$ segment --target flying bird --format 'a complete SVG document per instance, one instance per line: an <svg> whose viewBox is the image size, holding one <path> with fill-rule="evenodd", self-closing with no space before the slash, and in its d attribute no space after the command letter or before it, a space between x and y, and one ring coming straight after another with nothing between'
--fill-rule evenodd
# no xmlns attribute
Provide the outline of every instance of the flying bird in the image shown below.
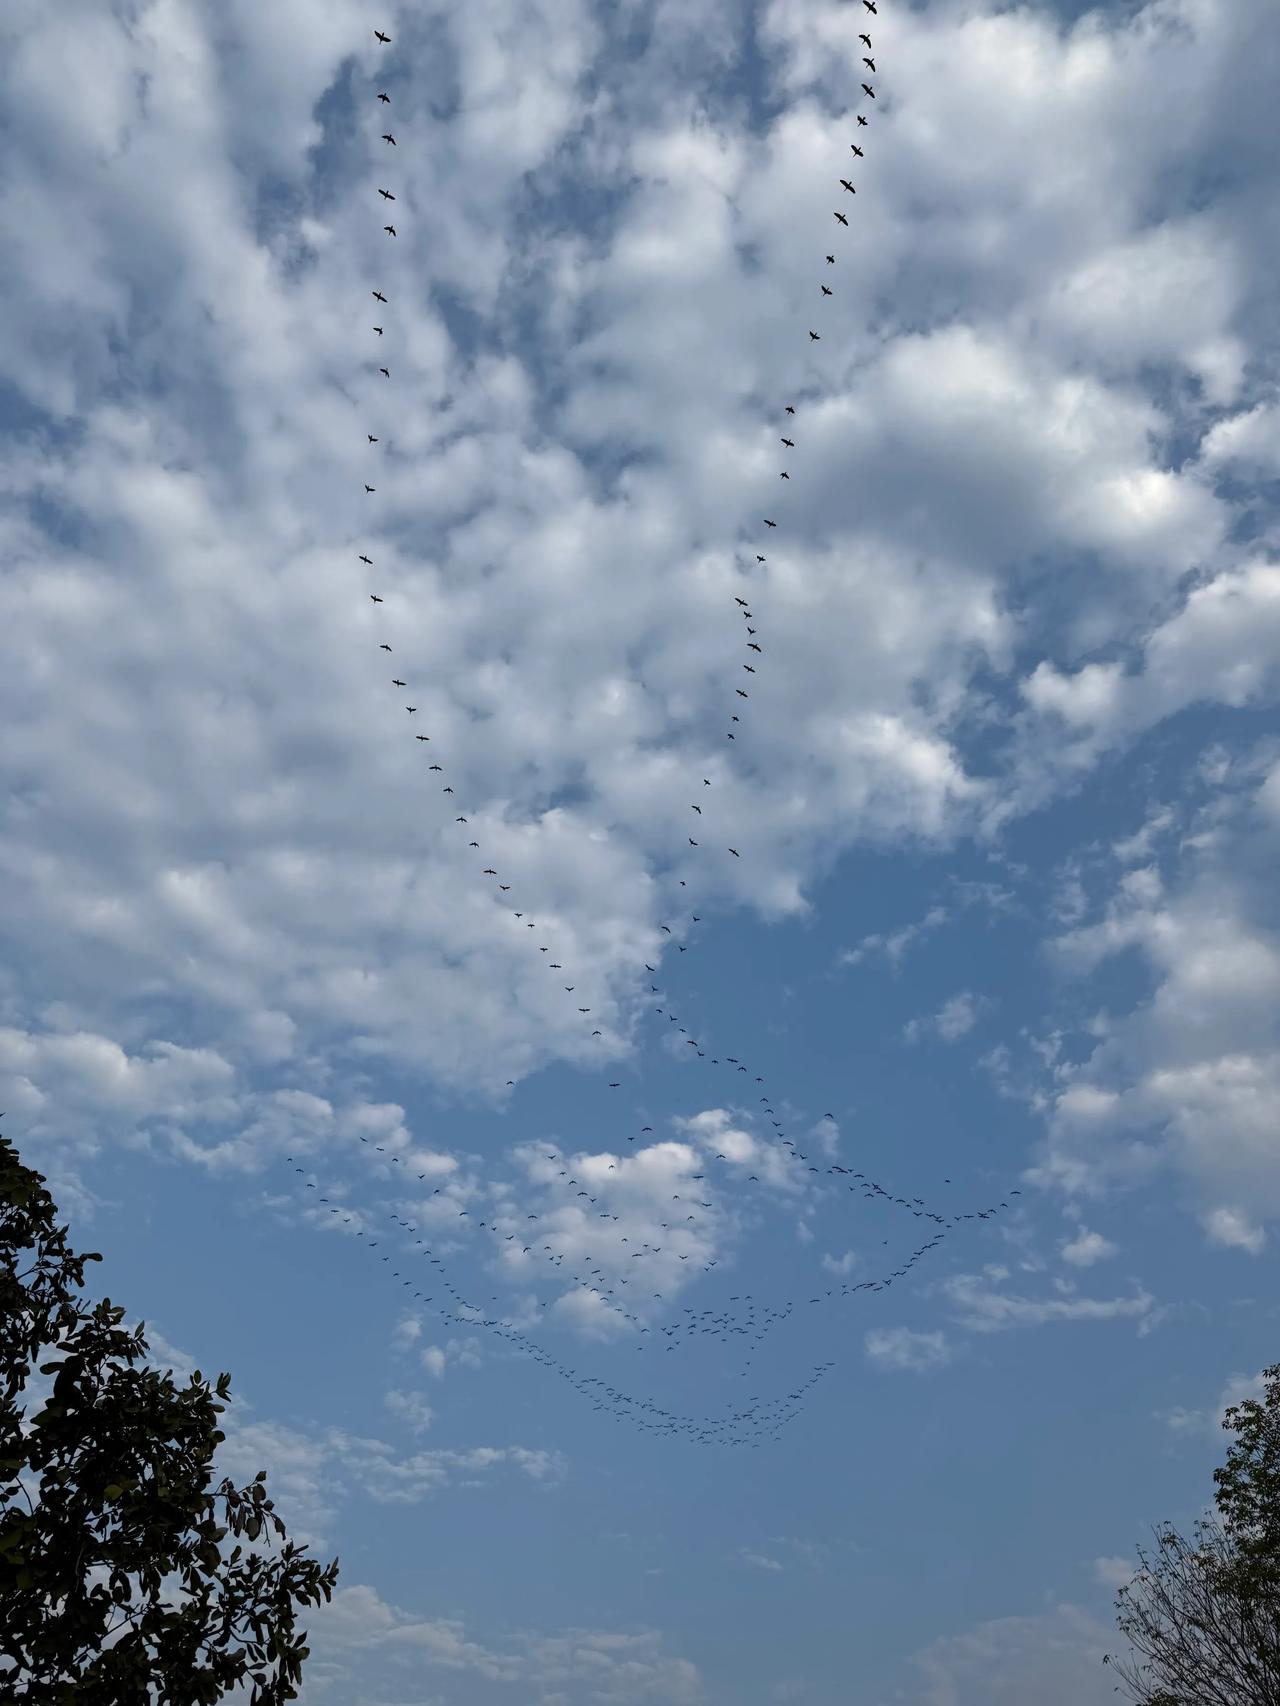
<svg viewBox="0 0 1280 1706"><path fill-rule="evenodd" d="M862 149L856 144L850 143L851 149L860 159L864 157Z"/></svg>
<svg viewBox="0 0 1280 1706"><path fill-rule="evenodd" d="M366 434L369 443L374 444L378 442L378 438L374 435Z"/></svg>
<svg viewBox="0 0 1280 1706"><path fill-rule="evenodd" d="M367 555L361 554L358 559L359 560L369 566L372 566L372 560L367 557Z"/></svg>
<svg viewBox="0 0 1280 1706"><path fill-rule="evenodd" d="M384 642L380 644L380 649L383 649L390 653L392 649L389 644Z"/></svg>
<svg viewBox="0 0 1280 1706"><path fill-rule="evenodd" d="M867 47L870 52L870 50L872 45L870 36L864 33L860 33L859 38Z"/></svg>
<svg viewBox="0 0 1280 1706"><path fill-rule="evenodd" d="M857 122L859 126L865 127L868 125L868 121L863 115L857 115Z"/></svg>
<svg viewBox="0 0 1280 1706"><path fill-rule="evenodd" d="M397 145L395 137L389 133L382 133L382 139L389 144L394 146Z"/></svg>
<svg viewBox="0 0 1280 1706"><path fill-rule="evenodd" d="M384 335L383 329L379 326L374 326L373 328L375 332L379 335Z"/></svg>
<svg viewBox="0 0 1280 1706"><path fill-rule="evenodd" d="M390 105L390 99L389 95L383 92L380 92L377 97L381 101Z"/></svg>
<svg viewBox="0 0 1280 1706"><path fill-rule="evenodd" d="M867 11L873 14L877 14L877 8L873 0L863 0L863 4Z"/></svg>
<svg viewBox="0 0 1280 1706"><path fill-rule="evenodd" d="M389 44L391 38L380 30L375 29L374 33L378 41L383 44Z"/></svg>
<svg viewBox="0 0 1280 1706"><path fill-rule="evenodd" d="M873 99L876 97L873 89L869 85L864 82L861 86L866 93Z"/></svg>
<svg viewBox="0 0 1280 1706"><path fill-rule="evenodd" d="M387 298L380 291L375 289L372 292L373 297L384 304L387 304Z"/></svg>
<svg viewBox="0 0 1280 1706"><path fill-rule="evenodd" d="M377 595L370 594L371 601L376 602L383 602L384 600Z"/></svg>
<svg viewBox="0 0 1280 1706"><path fill-rule="evenodd" d="M839 181L848 193L856 194L856 189L849 180L841 178Z"/></svg>
<svg viewBox="0 0 1280 1706"><path fill-rule="evenodd" d="M728 850L736 857L741 857L740 853L736 850L731 847Z"/></svg>
<svg viewBox="0 0 1280 1706"><path fill-rule="evenodd" d="M770 527L776 527L778 523L768 518L764 518L765 524Z"/></svg>
<svg viewBox="0 0 1280 1706"><path fill-rule="evenodd" d="M835 211L834 216L844 226L848 227L849 223L848 218L839 211Z"/></svg>
<svg viewBox="0 0 1280 1706"><path fill-rule="evenodd" d="M384 367L380 367L379 371L385 376L389 378L390 377L389 370Z"/></svg>
<svg viewBox="0 0 1280 1706"><path fill-rule="evenodd" d="M810 330L808 335L809 335L812 341L819 341L819 334L811 330Z"/></svg>
<svg viewBox="0 0 1280 1706"><path fill-rule="evenodd" d="M393 193L379 187L378 193L385 199L389 201L394 201L396 198Z"/></svg>
<svg viewBox="0 0 1280 1706"><path fill-rule="evenodd" d="M871 58L864 56L862 62L874 72L876 68L874 62Z"/></svg>
<svg viewBox="0 0 1280 1706"><path fill-rule="evenodd" d="M790 476L785 470L780 473L780 478L789 480Z"/></svg>
<svg viewBox="0 0 1280 1706"><path fill-rule="evenodd" d="M823 295L830 297L833 293L829 288L824 285L820 286Z"/></svg>
<svg viewBox="0 0 1280 1706"><path fill-rule="evenodd" d="M393 236L394 238L397 234L393 225L387 224L389 225L384 226L384 231Z"/></svg>
<svg viewBox="0 0 1280 1706"><path fill-rule="evenodd" d="M364 490L369 494L376 492L376 489L366 483L364 485Z"/></svg>
<svg viewBox="0 0 1280 1706"><path fill-rule="evenodd" d="M793 405L785 405L785 412L794 415L796 411Z"/></svg>
<svg viewBox="0 0 1280 1706"><path fill-rule="evenodd" d="M410 713L415 713L418 708L410 706L406 706L406 710Z"/></svg>
<svg viewBox="0 0 1280 1706"><path fill-rule="evenodd" d="M735 595L735 602L746 609L747 601L739 596ZM781 441L785 444L789 442L785 439Z"/></svg>

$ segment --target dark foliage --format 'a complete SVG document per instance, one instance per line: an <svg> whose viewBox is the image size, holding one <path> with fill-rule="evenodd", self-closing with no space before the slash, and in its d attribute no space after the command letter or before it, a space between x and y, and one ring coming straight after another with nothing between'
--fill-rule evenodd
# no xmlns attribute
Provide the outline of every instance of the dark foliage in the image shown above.
<svg viewBox="0 0 1280 1706"><path fill-rule="evenodd" d="M256 1544L268 1528L285 1537L260 1473L242 1490L227 1479L211 1492L211 1459L224 1436L218 1426L231 1377L222 1373L212 1389L196 1371L185 1388L147 1365L142 1325L131 1334L120 1327L125 1311L105 1299L90 1309L81 1298L86 1263L102 1257L70 1251L42 1176L23 1166L10 1142L0 1137L0 1698L27 1706L131 1706L154 1700L169 1706L206 1706L244 1683L259 1706L295 1699L307 1645L295 1625L295 1605L329 1601L338 1571L337 1559L326 1568L287 1541L278 1555ZM34 1372L53 1381L45 1406L27 1419L24 1407Z"/></svg>
<svg viewBox="0 0 1280 1706"><path fill-rule="evenodd" d="M1224 1466L1215 1471L1217 1519L1198 1523L1190 1540L1169 1524L1157 1530L1155 1551L1139 1550L1139 1571L1117 1598L1117 1620L1133 1651L1129 1660L1103 1660L1114 1665L1129 1698L1143 1706L1280 1706L1280 1364L1266 1369L1263 1401L1248 1400L1227 1410L1222 1426L1234 1435Z"/></svg>

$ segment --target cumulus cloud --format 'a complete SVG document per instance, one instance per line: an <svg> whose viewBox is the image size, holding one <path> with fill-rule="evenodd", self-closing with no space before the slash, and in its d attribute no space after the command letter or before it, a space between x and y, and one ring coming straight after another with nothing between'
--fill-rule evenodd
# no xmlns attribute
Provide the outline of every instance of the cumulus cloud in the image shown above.
<svg viewBox="0 0 1280 1706"><path fill-rule="evenodd" d="M1022 1326L1038 1326L1057 1321L1107 1321L1133 1318L1142 1326L1151 1317L1155 1307L1155 1297L1141 1288L1128 1297L1086 1298L1069 1295L1035 1298L1018 1296L984 1283L980 1276L960 1274L948 1278L942 1287L962 1326L973 1332L994 1332Z"/></svg>
<svg viewBox="0 0 1280 1706"><path fill-rule="evenodd" d="M944 1334L940 1331L919 1331L900 1326L895 1328L876 1328L868 1331L864 1340L865 1353L873 1364L885 1370L898 1371L909 1370L919 1372L938 1367L949 1360L951 1353Z"/></svg>
<svg viewBox="0 0 1280 1706"><path fill-rule="evenodd" d="M1241 1249L1253 1255L1259 1255L1266 1244L1266 1233L1250 1216L1238 1209L1219 1206L1211 1210L1204 1218L1205 1230L1211 1242L1223 1247Z"/></svg>
<svg viewBox="0 0 1280 1706"><path fill-rule="evenodd" d="M904 1027L903 1035L906 1042L916 1042L926 1035L935 1035L943 1042L955 1042L970 1032L978 1022L980 1014L987 1004L982 998L968 991L961 991L946 1000L938 1011L929 1017L913 1019Z"/></svg>
<svg viewBox="0 0 1280 1706"><path fill-rule="evenodd" d="M1095 1581L1104 1587L1117 1590L1132 1581L1137 1565L1129 1559L1111 1556L1096 1558L1093 1562L1092 1569Z"/></svg>
<svg viewBox="0 0 1280 1706"><path fill-rule="evenodd" d="M466 1621L457 1617L420 1617L383 1599L374 1587L358 1584L336 1589L329 1605L318 1608L311 1619L312 1645L323 1698L337 1698L357 1680L365 1687L373 1677L385 1687L405 1686L410 1673L415 1679L436 1670L519 1687L530 1699L610 1702L653 1701L665 1706L700 1706L705 1694L699 1672L691 1662L666 1652L661 1636L654 1631L571 1628L552 1634L500 1632L482 1637L472 1633Z"/></svg>
<svg viewBox="0 0 1280 1706"><path fill-rule="evenodd" d="M1280 945L1269 877L1277 852L1276 824L1256 809L1255 765L1222 776L1211 801L1211 832L1188 838L1172 879L1150 864L1127 869L1094 917L1057 936L1051 948L1058 965L1072 977L1088 978L1122 952L1135 956L1148 975L1151 993L1127 1015L1112 1018L1089 1053L1075 1064L1057 1063L1043 1093L1050 1129L1035 1176L1064 1190L1103 1189L1170 1168L1212 1243L1257 1252L1263 1247L1266 1220L1280 1211L1272 1154L1276 1114L1280 1107Z"/></svg>
<svg viewBox="0 0 1280 1706"><path fill-rule="evenodd" d="M913 1656L910 1662L914 1676L901 1697L912 1706L1023 1706L1032 1699L1040 1706L1104 1706L1115 1697L1101 1658L1117 1645L1114 1630L1080 1607L1060 1602L1043 1613L990 1619L959 1635L941 1638Z"/></svg>
<svg viewBox="0 0 1280 1706"><path fill-rule="evenodd" d="M1117 1253L1117 1246L1100 1234L1080 1226L1074 1238L1064 1243L1061 1248L1062 1259L1074 1266L1088 1267Z"/></svg>

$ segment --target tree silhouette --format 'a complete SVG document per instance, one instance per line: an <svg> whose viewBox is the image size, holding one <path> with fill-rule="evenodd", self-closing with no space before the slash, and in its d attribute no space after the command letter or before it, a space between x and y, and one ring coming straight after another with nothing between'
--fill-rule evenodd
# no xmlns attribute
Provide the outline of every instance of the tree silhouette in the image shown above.
<svg viewBox="0 0 1280 1706"><path fill-rule="evenodd" d="M1156 1550L1138 1549L1139 1571L1117 1597L1117 1622L1134 1652L1129 1660L1103 1659L1114 1666L1130 1698L1141 1706L1280 1706L1280 1363L1264 1370L1264 1400L1251 1399L1227 1409L1222 1426L1235 1435L1224 1466L1215 1471L1217 1518L1196 1523L1192 1540L1167 1523L1156 1530Z"/></svg>
<svg viewBox="0 0 1280 1706"><path fill-rule="evenodd" d="M279 1539L286 1531L266 1494L264 1470L240 1490L228 1478L210 1492L211 1460L224 1436L216 1423L229 1391L229 1374L220 1374L213 1389L195 1372L185 1389L147 1364L142 1324L131 1334L119 1326L125 1312L106 1298L90 1309L80 1298L86 1263L102 1256L72 1253L41 1175L23 1166L11 1142L0 1136L0 1698L27 1706L128 1706L155 1700L169 1706L203 1706L251 1683L251 1701L266 1706L295 1698L307 1649L304 1631L295 1633L295 1605L329 1601L338 1571L337 1558L325 1569L288 1541L278 1555L258 1542L270 1524ZM43 1388L44 1404L27 1420L24 1404ZM222 1544L229 1531L237 1539L229 1554Z"/></svg>

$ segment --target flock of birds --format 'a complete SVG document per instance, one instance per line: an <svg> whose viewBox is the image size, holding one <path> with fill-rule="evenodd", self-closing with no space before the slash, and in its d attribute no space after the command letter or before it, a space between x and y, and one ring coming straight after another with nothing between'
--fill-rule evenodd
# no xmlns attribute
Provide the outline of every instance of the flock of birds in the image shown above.
<svg viewBox="0 0 1280 1706"><path fill-rule="evenodd" d="M483 1219L466 1207L450 1210L454 1222L441 1241L446 1254L464 1233L482 1234L522 1273L541 1262L557 1287L556 1300L576 1287L635 1337L636 1352L661 1349L668 1353L707 1337L748 1352L740 1377L749 1378L752 1356L772 1331L799 1311L868 1291L881 1292L904 1278L962 1222L991 1219L1009 1208L1015 1190L997 1203L962 1213L943 1214L919 1197L906 1198L861 1171L813 1161L787 1133L760 1075L739 1057L713 1051L683 1025L658 984L650 984L656 1011L701 1061L744 1075L760 1089L759 1106L772 1131L765 1152L786 1164L770 1181L748 1173L746 1184L816 1187L829 1196L841 1190L929 1223L937 1230L897 1265L871 1279L819 1288L815 1294L767 1305L749 1293L734 1294L721 1309L686 1309L665 1325L651 1324L652 1304L667 1301L654 1281L675 1264L692 1263L708 1274L719 1264L708 1257L701 1235L724 1223L721 1206L705 1172L682 1174L677 1182L697 1189L691 1195L673 1190L667 1215L645 1240L620 1231L627 1204L614 1198L608 1181L586 1177L598 1171L595 1160L580 1156L577 1162L553 1149L544 1159L558 1170L545 1181L549 1195L542 1214L529 1212L520 1220L500 1208ZM719 1417L687 1415L665 1409L570 1367L514 1321L466 1297L447 1272L443 1254L422 1238L423 1227L390 1214L402 1242L411 1239L404 1256L381 1255L384 1264L421 1256L431 1273L425 1278L391 1269L416 1304L453 1324L493 1331L570 1383L604 1413L657 1433L683 1434L700 1443L757 1444L780 1433L833 1364L820 1362L792 1391L767 1402L757 1394ZM753 606L759 600L736 593L733 602L746 628L742 670L752 681L734 686L725 732L727 740L737 742L764 664L765 651ZM693 815L687 842L703 860L719 855L742 859L742 850L713 836L716 764L708 763L696 798L687 802ZM506 899L515 887L487 857L472 812L456 811L453 825L464 832L482 877L510 909L514 927L547 935L549 925ZM531 941L553 974L573 978L562 988L586 1026L596 1015L572 971L567 972L555 942ZM676 937L703 920L692 912L659 925L680 954L690 945ZM780 442L789 463L797 447L794 403L784 403ZM441 797L460 804L449 771L433 747L427 774L440 778ZM399 236L390 208L398 200L395 190L378 185L377 193L388 212L383 230L389 240ZM741 585L751 593L750 576L767 575L768 553L755 550ZM317 1203L348 1226L364 1218L322 1196ZM626 1152L607 1164L606 1173L634 1177ZM862 33L863 64L875 75L871 37ZM399 147L391 122L379 137L386 149ZM394 306L379 285L371 293L380 310ZM383 434L365 429L368 448L383 446ZM354 1234L374 1250L382 1240L368 1237L362 1223ZM839 174L837 184L846 195L856 195L855 183ZM392 107L391 93L381 88L375 97L382 108ZM840 228L849 228L848 217L839 205L832 213ZM820 284L819 304L835 296L825 279ZM397 673L389 679L395 688L409 691L409 682ZM431 733L415 727L414 739L426 747ZM777 531L779 518L762 516L763 529ZM628 1144L651 1133L651 1126L626 1135ZM410 1171L404 1157L390 1153L388 1162ZM391 382L393 356L377 372ZM373 324L372 335L385 339L387 324ZM363 550L358 561L375 570L375 560ZM383 593L368 592L374 607L385 604ZM374 30L379 45L392 45L386 32ZM602 1026L590 1025L591 1038L604 1040ZM837 267L837 254L825 253L825 267ZM421 713L418 704L404 703L410 718ZM854 139L851 152L860 162L864 149ZM433 1190L429 1202L449 1195L441 1186ZM365 480L364 494L376 497L377 486ZM876 14L875 0L861 0L868 14ZM876 99L872 84L861 83L868 100ZM783 467L778 478L791 484L791 468ZM379 648L392 656L393 644L383 638ZM821 332L808 328L809 341L821 342ZM866 128L867 116L857 113L856 126ZM539 1307L548 1309L556 1299L543 1298ZM622 1081L608 1081L609 1090L620 1090ZM657 966L645 964L645 972L657 976ZM714 1159L733 1164L723 1150ZM369 1145L386 1156L385 1144ZM320 1191L314 1179L305 1188Z"/></svg>

